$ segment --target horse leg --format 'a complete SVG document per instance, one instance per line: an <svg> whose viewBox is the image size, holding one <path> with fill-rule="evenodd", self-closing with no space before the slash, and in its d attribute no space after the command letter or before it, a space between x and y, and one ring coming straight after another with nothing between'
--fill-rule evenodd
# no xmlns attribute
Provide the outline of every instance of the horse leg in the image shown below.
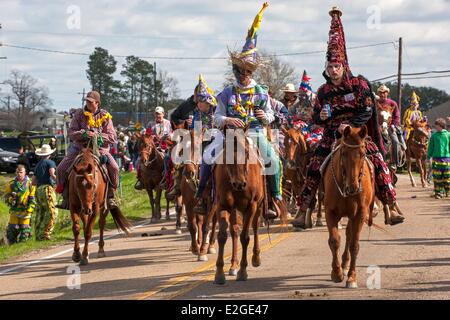
<svg viewBox="0 0 450 320"><path fill-rule="evenodd" d="M212 218L212 224L209 241L208 254L215 254L216 252L215 246L216 238L216 232L217 220L217 216L215 213ZM209 223L208 224L209 226Z"/></svg>
<svg viewBox="0 0 450 320"><path fill-rule="evenodd" d="M104 212L101 212L99 222L100 236L99 241L99 245L98 243L99 248L97 257L100 258L101 258L105 257L104 246L104 233L105 223L106 217L108 213L108 210L104 210Z"/></svg>
<svg viewBox="0 0 450 320"><path fill-rule="evenodd" d="M176 211L176 234L180 234L182 233L181 224L181 219L183 206L181 201L181 197L177 197L175 201Z"/></svg>
<svg viewBox="0 0 450 320"><path fill-rule="evenodd" d="M424 189L426 186L426 166L422 157L421 157L419 161L420 166L419 167L420 174L422 186Z"/></svg>
<svg viewBox="0 0 450 320"><path fill-rule="evenodd" d="M412 187L416 187L416 184L414 178L412 174L411 169L412 162L411 157L408 157L407 160L407 168L410 179L412 186Z"/></svg>
<svg viewBox="0 0 450 320"><path fill-rule="evenodd" d="M352 228L352 220L349 219L347 224L346 231L346 239L345 248L342 257L342 264L341 264L343 271L344 275L348 274L350 261L350 252L349 247L350 241L352 234L351 232Z"/></svg>
<svg viewBox="0 0 450 320"><path fill-rule="evenodd" d="M338 229L338 219L335 213L326 211L326 217L327 225L329 233L329 238L328 243L333 256L332 261L332 268L331 277L332 281L338 283L343 281L344 277L342 269L339 260L340 235Z"/></svg>
<svg viewBox="0 0 450 320"><path fill-rule="evenodd" d="M207 235L205 232L206 228L205 227L207 221L205 221L206 216L202 215L198 215L197 213L196 217L197 225L197 241L196 241L198 248L198 260L201 261L205 261L203 256L202 260L201 257L201 249L200 249L206 241L207 239Z"/></svg>
<svg viewBox="0 0 450 320"><path fill-rule="evenodd" d="M260 252L259 239L258 230L259 224L258 220L262 215L263 207L263 203L261 203L259 208L254 216L252 221L252 225L254 236L253 254L252 257L252 266L255 267L259 267L261 264Z"/></svg>
<svg viewBox="0 0 450 320"><path fill-rule="evenodd" d="M219 231L218 236L219 250L217 259L216 264L216 268L215 279L214 283L219 284L225 284L226 280L223 268L224 266L224 249L228 236L227 232L229 224L229 211L223 210L218 213L219 215Z"/></svg>
<svg viewBox="0 0 450 320"><path fill-rule="evenodd" d="M196 220L196 215L193 211L191 207L190 208L186 208L188 223L187 221L188 226L187 226L191 236L191 245L190 249L192 253L192 254L197 255L199 254L199 250L198 246L197 237L198 230Z"/></svg>
<svg viewBox="0 0 450 320"><path fill-rule="evenodd" d="M155 202L153 194L153 189L147 189L147 192L149 197L151 208L151 223L152 223L156 222L155 207Z"/></svg>
<svg viewBox="0 0 450 320"><path fill-rule="evenodd" d="M236 276L237 274L237 270L239 266L238 253L238 239L240 231L238 220L238 214L236 210L233 210L233 211L230 216L230 235L232 239L232 251L231 266L229 271L229 275L232 276Z"/></svg>
<svg viewBox="0 0 450 320"><path fill-rule="evenodd" d="M242 248L242 256L239 270L237 276L236 281L246 281L248 278L247 269L248 263L247 258L247 254L248 246L250 241L249 230L251 220L255 218L255 214L257 211L257 206L256 202L253 202L250 208L244 216L243 227L240 235L240 239Z"/></svg>
<svg viewBox="0 0 450 320"><path fill-rule="evenodd" d="M165 217L166 215L166 220L170 220L170 214L169 210L170 206L170 201L169 199L168 201L166 197L166 211Z"/></svg>
<svg viewBox="0 0 450 320"><path fill-rule="evenodd" d="M156 191L155 205L156 215L158 221L161 220L161 198L162 190L159 188L157 188Z"/></svg>
<svg viewBox="0 0 450 320"><path fill-rule="evenodd" d="M89 243L91 239L92 233L92 229L96 219L96 214L92 213L94 214L88 215L83 215L84 231L85 244L83 249L82 256L80 263L80 265L87 265L89 262Z"/></svg>
<svg viewBox="0 0 450 320"><path fill-rule="evenodd" d="M322 219L322 200L320 195L320 191L318 191L318 210L317 214L316 227L320 227L324 226Z"/></svg>
<svg viewBox="0 0 450 320"><path fill-rule="evenodd" d="M72 256L72 260L76 263L80 262L81 258L79 241L80 225L80 216L78 213L74 213L74 209L71 209L71 216L73 225L72 228L75 243L74 244L74 251Z"/></svg>
<svg viewBox="0 0 450 320"><path fill-rule="evenodd" d="M352 227L350 240L350 249L351 259L347 282L346 283L346 288L357 288L356 271L356 260L359 250L359 241L360 233L364 224L363 216L366 216L366 213L360 212L351 222Z"/></svg>

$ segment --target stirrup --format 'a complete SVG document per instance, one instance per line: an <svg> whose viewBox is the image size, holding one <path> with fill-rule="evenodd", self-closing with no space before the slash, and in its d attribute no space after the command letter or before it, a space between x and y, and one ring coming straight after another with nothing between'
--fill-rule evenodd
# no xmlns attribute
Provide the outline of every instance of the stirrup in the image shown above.
<svg viewBox="0 0 450 320"><path fill-rule="evenodd" d="M143 190L144 188L144 187L143 183L139 180L135 183L134 188L137 190Z"/></svg>

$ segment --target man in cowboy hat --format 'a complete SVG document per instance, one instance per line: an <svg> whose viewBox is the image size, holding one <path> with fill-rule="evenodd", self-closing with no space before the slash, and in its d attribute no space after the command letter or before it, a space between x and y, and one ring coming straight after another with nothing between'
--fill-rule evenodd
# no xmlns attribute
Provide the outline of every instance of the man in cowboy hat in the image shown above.
<svg viewBox="0 0 450 320"><path fill-rule="evenodd" d="M281 101L288 110L289 114L295 114L296 112L295 110L297 109L298 105L297 97L299 92L300 91L296 90L295 85L291 83L287 83L285 87L280 90L284 93L282 100L281 98L280 103Z"/></svg>
<svg viewBox="0 0 450 320"><path fill-rule="evenodd" d="M282 167L280 159L278 155L264 133L264 127L274 121L274 112L270 102L267 87L257 84L252 77L255 70L262 64L261 57L257 55L256 51L257 37L257 32L260 26L264 10L268 7L267 1L255 18L252 26L248 32L246 42L241 52L231 52L230 54L234 76L236 79L236 84L226 87L217 97L218 104L214 116L214 120L216 127L221 128L227 127L236 128L243 128L247 125L251 130L250 136L254 141L254 145L258 145L266 163L270 163L270 169L266 167L265 172L269 182L269 189L272 195L272 200L277 203L278 207L284 208L282 197L281 185ZM269 210L267 218L271 219L279 216L273 210Z"/></svg>
<svg viewBox="0 0 450 320"><path fill-rule="evenodd" d="M67 174L76 158L82 149L87 147L90 141L95 138L97 143L102 164L106 164L110 183L108 190L108 205L111 209L118 206L115 200L115 192L119 184L119 167L110 152L110 148L117 143L117 135L112 120L112 116L105 110L100 107L101 103L100 94L96 91L92 91L87 94L86 101L86 106L82 109L78 109L74 114L69 127L68 135L72 142L66 155L62 162L57 166L57 187L55 191L63 194L63 203L57 207L64 209L69 209L68 201Z"/></svg>
<svg viewBox="0 0 450 320"><path fill-rule="evenodd" d="M36 199L35 230L36 240L50 240L57 214L56 201L56 195L54 190L54 186L56 181L56 177L55 173L56 169L56 165L54 161L50 159L51 155L57 150L52 148L50 145L44 144L41 148L36 150L35 152L41 159L36 166L33 178L33 184L37 186L36 195Z"/></svg>
<svg viewBox="0 0 450 320"><path fill-rule="evenodd" d="M400 160L400 146L406 151L406 144L404 143L402 133L400 121L400 112L397 103L389 98L390 89L383 84L378 88L377 93L379 98L376 100L376 104L378 116L378 122L380 125L383 123L383 119L381 117L381 113L384 111L391 115L390 121L387 123L388 127L389 138L391 139L392 145L393 165L396 167L401 165ZM386 150L389 152L391 150Z"/></svg>
<svg viewBox="0 0 450 320"><path fill-rule="evenodd" d="M333 143L342 136L344 131L348 126L355 127L367 126L370 139L366 144L367 156L373 164L375 169L376 196L391 210L385 210L385 223L392 225L403 222L404 218L397 211L395 190L391 182L391 177L380 150L384 152L379 129L373 95L369 82L361 76L355 77L350 70L347 57L344 32L341 20L342 11L335 6L329 13L331 17L331 24L328 44L326 69L323 74L327 82L318 89L313 118L315 123L325 128L321 142L315 150L308 167L306 181L302 191L297 200L299 208L296 218L292 223L294 227L311 228L312 226L306 223L306 212L315 198L321 178L320 169L326 158L331 154Z"/></svg>

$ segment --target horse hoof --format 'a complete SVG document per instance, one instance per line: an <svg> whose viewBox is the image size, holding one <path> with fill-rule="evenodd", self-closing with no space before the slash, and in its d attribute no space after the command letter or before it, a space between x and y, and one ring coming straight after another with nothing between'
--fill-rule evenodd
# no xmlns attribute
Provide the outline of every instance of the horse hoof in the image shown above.
<svg viewBox="0 0 450 320"><path fill-rule="evenodd" d="M261 265L261 261L259 256L253 256L252 259L252 266L255 267L259 267Z"/></svg>
<svg viewBox="0 0 450 320"><path fill-rule="evenodd" d="M215 277L214 283L220 285L224 285L226 283L226 279L224 274L216 274Z"/></svg>
<svg viewBox="0 0 450 320"><path fill-rule="evenodd" d="M168 221L172 220L171 219L169 215L166 215L166 220Z"/></svg>
<svg viewBox="0 0 450 320"><path fill-rule="evenodd" d="M347 281L346 284L346 288L351 289L359 288L358 287L357 282L355 281Z"/></svg>
<svg viewBox="0 0 450 320"><path fill-rule="evenodd" d="M79 253L75 252L74 252L72 256L72 261L76 263L80 262L81 258L81 254L78 252Z"/></svg>
<svg viewBox="0 0 450 320"><path fill-rule="evenodd" d="M247 281L248 277L247 271L243 270L242 272L240 269L237 275L236 281Z"/></svg>
<svg viewBox="0 0 450 320"><path fill-rule="evenodd" d="M208 261L208 259L207 255L198 255L198 261Z"/></svg>
<svg viewBox="0 0 450 320"><path fill-rule="evenodd" d="M81 258L80 262L78 263L82 266L88 265L89 261L89 259L87 258Z"/></svg>
<svg viewBox="0 0 450 320"><path fill-rule="evenodd" d="M229 275L232 276L237 276L237 270L235 269L230 269L229 271Z"/></svg>
<svg viewBox="0 0 450 320"><path fill-rule="evenodd" d="M98 252L97 258L104 258L106 256L105 252Z"/></svg>
<svg viewBox="0 0 450 320"><path fill-rule="evenodd" d="M209 249L208 247L208 252L206 253L211 254L216 254L217 252L215 248L214 247L210 247Z"/></svg>
<svg viewBox="0 0 450 320"><path fill-rule="evenodd" d="M180 235L181 233L182 235L182 230L180 229L176 229L175 233Z"/></svg>
<svg viewBox="0 0 450 320"><path fill-rule="evenodd" d="M317 227L321 227L325 225L323 223L322 220L317 220L315 226Z"/></svg>
<svg viewBox="0 0 450 320"><path fill-rule="evenodd" d="M344 273L343 275L342 270L340 273L336 273L333 271L332 270L331 276L331 280L336 283L339 283L343 281L344 279Z"/></svg>

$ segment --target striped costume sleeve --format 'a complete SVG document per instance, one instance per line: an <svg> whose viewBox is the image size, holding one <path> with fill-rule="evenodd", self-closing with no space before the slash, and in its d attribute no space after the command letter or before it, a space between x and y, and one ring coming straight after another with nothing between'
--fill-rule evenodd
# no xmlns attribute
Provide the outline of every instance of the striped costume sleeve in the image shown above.
<svg viewBox="0 0 450 320"><path fill-rule="evenodd" d="M36 194L36 186L35 186L30 183L29 188L29 193L27 205L27 211L28 213L32 213L34 211L36 203L35 192Z"/></svg>

